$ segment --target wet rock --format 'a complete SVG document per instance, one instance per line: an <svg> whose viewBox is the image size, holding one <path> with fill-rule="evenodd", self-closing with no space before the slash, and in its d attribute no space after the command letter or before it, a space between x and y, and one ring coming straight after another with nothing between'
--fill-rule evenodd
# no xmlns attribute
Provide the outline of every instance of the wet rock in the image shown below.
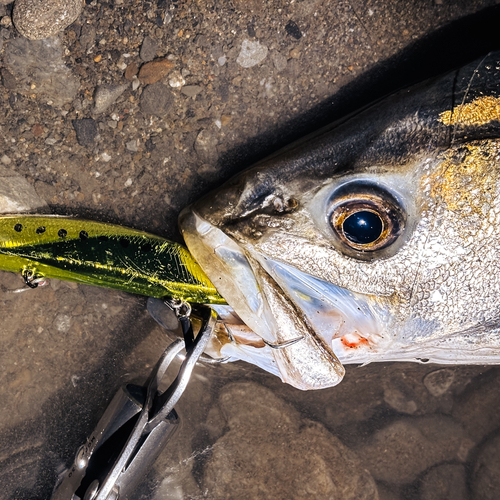
<svg viewBox="0 0 500 500"><path fill-rule="evenodd" d="M299 27L294 21L291 20L286 24L285 29L286 33L293 38L297 40L298 40L303 36Z"/></svg>
<svg viewBox="0 0 500 500"><path fill-rule="evenodd" d="M254 66L262 62L266 58L268 53L268 49L266 45L261 44L257 41L254 42L246 39L242 43L241 50L236 60L239 65L245 68L249 68Z"/></svg>
<svg viewBox="0 0 500 500"><path fill-rule="evenodd" d="M101 85L97 87L94 97L94 108L93 112L96 114L102 113L108 109L125 91L129 86L129 84L124 84L120 85Z"/></svg>
<svg viewBox="0 0 500 500"><path fill-rule="evenodd" d="M14 90L17 86L17 82L15 78L6 68L2 68L1 71L2 83L4 87L10 90Z"/></svg>
<svg viewBox="0 0 500 500"><path fill-rule="evenodd" d="M6 46L4 60L8 69L14 76L23 81L26 93L42 95L47 98L48 102L57 106L61 106L75 99L80 86L80 82L66 65L63 58L63 49L61 41L57 38L53 38L45 40L29 40L25 38L16 38Z"/></svg>
<svg viewBox="0 0 500 500"><path fill-rule="evenodd" d="M89 118L85 118L81 119L76 119L72 120L72 124L75 130L77 137L78 143L83 146L91 146L98 134L98 129L96 123L93 119Z"/></svg>
<svg viewBox="0 0 500 500"><path fill-rule="evenodd" d="M287 58L280 53L278 52L273 52L272 57L273 62L275 67L278 72L282 71L286 68L287 64Z"/></svg>
<svg viewBox="0 0 500 500"><path fill-rule="evenodd" d="M126 145L126 149L129 151L133 152L137 152L138 150L138 141L137 139L133 139L133 140L127 142Z"/></svg>
<svg viewBox="0 0 500 500"><path fill-rule="evenodd" d="M410 390L406 385L394 383L396 381L388 381L387 379L384 389L384 401L395 410L401 413L410 414L414 414L418 408L413 391Z"/></svg>
<svg viewBox="0 0 500 500"><path fill-rule="evenodd" d="M462 428L450 418L442 416L427 416L425 417L409 417L398 420L375 432L365 444L359 447L358 452L365 465L376 480L385 481L389 483L402 484L413 482L424 470L443 461L464 459L471 444L466 437Z"/></svg>
<svg viewBox="0 0 500 500"><path fill-rule="evenodd" d="M134 76L136 76L139 70L135 62L131 62L126 68L124 77L129 80L132 80Z"/></svg>
<svg viewBox="0 0 500 500"><path fill-rule="evenodd" d="M207 129L201 130L196 138L194 145L194 148L200 160L204 163L210 164L216 161L218 155L217 150L217 139L211 131Z"/></svg>
<svg viewBox="0 0 500 500"><path fill-rule="evenodd" d="M146 36L143 41L140 51L140 58L145 62L149 62L153 60L156 56L156 52L158 47L158 42L154 40L150 37Z"/></svg>
<svg viewBox="0 0 500 500"><path fill-rule="evenodd" d="M147 63L142 66L139 72L138 77L142 84L147 85L153 84L157 82L167 75L174 66L172 62L166 59L159 59Z"/></svg>
<svg viewBox="0 0 500 500"><path fill-rule="evenodd" d="M144 114L162 117L168 112L174 101L174 97L171 92L166 86L159 82L148 86L147 86L142 93L140 103L141 110Z"/></svg>
<svg viewBox="0 0 500 500"><path fill-rule="evenodd" d="M194 97L199 93L201 92L202 88L201 86L195 85L190 85L188 86L184 86L181 91L183 94L189 97Z"/></svg>
<svg viewBox="0 0 500 500"><path fill-rule="evenodd" d="M500 413L500 399L498 395L500 391L500 370L494 367L486 376L479 379L469 385L456 401L453 409L452 414L464 427L471 439L477 443L490 433L500 427L498 416Z"/></svg>
<svg viewBox="0 0 500 500"><path fill-rule="evenodd" d="M178 88L183 86L186 82L181 73L177 71L175 71L171 73L169 80L169 85L174 88Z"/></svg>
<svg viewBox="0 0 500 500"><path fill-rule="evenodd" d="M472 500L496 500L499 498L500 486L500 435L496 435L494 438L484 443L478 454L473 468L471 484L472 496Z"/></svg>
<svg viewBox="0 0 500 500"><path fill-rule="evenodd" d="M445 464L432 468L422 479L420 490L420 500L467 500L467 492L465 466L458 464Z"/></svg>
<svg viewBox="0 0 500 500"><path fill-rule="evenodd" d="M13 213L35 211L47 207L45 201L39 197L32 185L24 178L9 170L4 167L0 167L0 213ZM2 163L6 164L3 156Z"/></svg>
<svg viewBox="0 0 500 500"><path fill-rule="evenodd" d="M81 0L16 0L13 13L13 21L16 28L24 37L33 40L45 39L53 36L62 31L76 20L82 11L83 3Z"/></svg>
<svg viewBox="0 0 500 500"><path fill-rule="evenodd" d="M453 383L455 378L455 373L453 369L447 368L443 368L434 371L428 374L424 378L424 385L433 396L438 397L446 393Z"/></svg>
<svg viewBox="0 0 500 500"><path fill-rule="evenodd" d="M303 498L338 498L344 500L372 500L379 499L374 481L361 465L358 457L320 424L302 419L296 410L274 395L271 391L253 383L241 383L227 386L221 393L219 404L230 430L213 445L210 459L203 472L203 487L209 491L212 498L222 499L245 498L273 499L280 498L294 499ZM290 476L290 471L298 472Z"/></svg>

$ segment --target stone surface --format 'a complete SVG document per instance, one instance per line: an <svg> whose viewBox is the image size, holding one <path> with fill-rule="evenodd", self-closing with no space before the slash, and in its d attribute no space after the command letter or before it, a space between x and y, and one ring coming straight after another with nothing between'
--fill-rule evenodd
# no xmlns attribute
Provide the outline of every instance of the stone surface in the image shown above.
<svg viewBox="0 0 500 500"><path fill-rule="evenodd" d="M424 471L430 467L444 461L464 459L466 454L464 448L471 447L462 428L450 418L436 415L427 417L402 418L375 432L366 443L357 450L360 457L375 479L397 484L403 484L412 482Z"/></svg>
<svg viewBox="0 0 500 500"><path fill-rule="evenodd" d="M496 434L494 437L484 443L478 452L473 468L471 480L472 500L496 500L499 498L500 486L500 435Z"/></svg>
<svg viewBox="0 0 500 500"><path fill-rule="evenodd" d="M16 0L13 13L13 21L15 26L20 33L27 38L33 40L37 40L52 37L61 31L65 29L79 17L83 7L83 2L80 0L53 0L49 1L41 0Z"/></svg>
<svg viewBox="0 0 500 500"><path fill-rule="evenodd" d="M424 385L433 396L438 397L444 394L449 390L453 383L455 379L455 370L448 368L444 368L433 371L425 376L424 380Z"/></svg>
<svg viewBox="0 0 500 500"><path fill-rule="evenodd" d="M239 65L244 68L250 68L262 62L267 56L268 52L268 48L264 45L257 41L244 40L241 46L241 50L236 60Z"/></svg>
<svg viewBox="0 0 500 500"><path fill-rule="evenodd" d="M127 88L129 88L129 84L124 84L120 85L101 85L97 87L94 97L94 114L100 114L104 112L124 93Z"/></svg>
<svg viewBox="0 0 500 500"><path fill-rule="evenodd" d="M142 92L140 104L141 110L144 114L151 115L155 115L162 118L170 109L174 101L174 96L168 88L160 82L147 86Z"/></svg>
<svg viewBox="0 0 500 500"><path fill-rule="evenodd" d="M420 500L468 500L465 466L458 464L444 464L435 467L426 473L422 479L420 489Z"/></svg>
<svg viewBox="0 0 500 500"><path fill-rule="evenodd" d="M140 69L138 77L142 84L146 85L153 84L159 81L167 75L174 66L172 62L166 59L159 59L152 61L145 64Z"/></svg>
<svg viewBox="0 0 500 500"><path fill-rule="evenodd" d="M31 212L47 208L46 202L40 198L31 184L27 182L24 178L4 168L0 168L0 213L4 214L8 213Z"/></svg>
<svg viewBox="0 0 500 500"><path fill-rule="evenodd" d="M77 119L73 120L73 126L75 130L77 138L79 144L83 146L92 146L98 134L98 131L96 123L93 119L89 118L84 118L82 119Z"/></svg>
<svg viewBox="0 0 500 500"><path fill-rule="evenodd" d="M373 478L362 467L357 456L320 424L303 419L294 409L268 390L254 383L241 383L226 386L220 396L219 405L230 429L212 447L210 459L204 471L202 486L210 491L211 498L224 499L273 499L280 498L295 499L304 498L350 500L379 499ZM296 474L290 475L290 471L296 471Z"/></svg>
<svg viewBox="0 0 500 500"><path fill-rule="evenodd" d="M22 81L22 89L17 85L15 90L31 95L39 95L52 105L62 106L74 99L80 86L80 81L67 66L63 58L63 47L61 41L56 38L44 40L29 40L25 38L18 38L11 41L5 48L4 61L10 73Z"/></svg>
<svg viewBox="0 0 500 500"><path fill-rule="evenodd" d="M156 56L158 45L157 41L150 37L151 36L146 36L143 41L140 51L140 57L144 62L148 62L153 60Z"/></svg>
<svg viewBox="0 0 500 500"><path fill-rule="evenodd" d="M217 157L217 138L212 131L207 129L202 129L199 133L196 138L194 146L196 152L201 161L205 163L209 164L215 161Z"/></svg>

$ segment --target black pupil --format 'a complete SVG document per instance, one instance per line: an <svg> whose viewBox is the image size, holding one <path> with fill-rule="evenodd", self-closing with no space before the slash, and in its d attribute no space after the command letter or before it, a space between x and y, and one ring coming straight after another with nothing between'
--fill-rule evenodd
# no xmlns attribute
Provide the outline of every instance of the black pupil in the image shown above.
<svg viewBox="0 0 500 500"><path fill-rule="evenodd" d="M343 223L343 229L345 237L352 242L359 245L364 245L375 242L380 236L383 230L383 224L381 219L377 214L370 211L359 211L346 218Z"/></svg>

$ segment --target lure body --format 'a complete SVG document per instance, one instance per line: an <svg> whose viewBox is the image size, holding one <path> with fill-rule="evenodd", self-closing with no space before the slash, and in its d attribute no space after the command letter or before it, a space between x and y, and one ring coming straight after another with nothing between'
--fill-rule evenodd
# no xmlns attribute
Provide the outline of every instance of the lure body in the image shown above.
<svg viewBox="0 0 500 500"><path fill-rule="evenodd" d="M105 287L158 298L171 297L194 303L222 304L226 303L200 267L183 246L160 237L140 231L111 224L81 220L76 218L58 216L15 215L0 217L0 269L38 278L46 277Z"/></svg>

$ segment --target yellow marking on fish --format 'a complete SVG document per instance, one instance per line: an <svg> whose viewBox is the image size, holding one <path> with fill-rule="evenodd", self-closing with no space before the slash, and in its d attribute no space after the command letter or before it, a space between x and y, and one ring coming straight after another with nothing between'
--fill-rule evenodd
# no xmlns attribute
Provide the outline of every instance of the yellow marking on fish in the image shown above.
<svg viewBox="0 0 500 500"><path fill-rule="evenodd" d="M443 154L443 160L433 172L426 175L422 178L423 185L430 191L431 198L439 202L444 202L449 210L472 212L479 214L483 214L488 211L491 204L496 196L498 177L493 165L500 160L500 139L493 140L475 141L447 151Z"/></svg>
<svg viewBox="0 0 500 500"><path fill-rule="evenodd" d="M500 121L500 98L492 96L484 96L476 99L470 103L457 105L453 110L440 113L439 121L446 125L459 125L478 126L486 124L492 121Z"/></svg>

